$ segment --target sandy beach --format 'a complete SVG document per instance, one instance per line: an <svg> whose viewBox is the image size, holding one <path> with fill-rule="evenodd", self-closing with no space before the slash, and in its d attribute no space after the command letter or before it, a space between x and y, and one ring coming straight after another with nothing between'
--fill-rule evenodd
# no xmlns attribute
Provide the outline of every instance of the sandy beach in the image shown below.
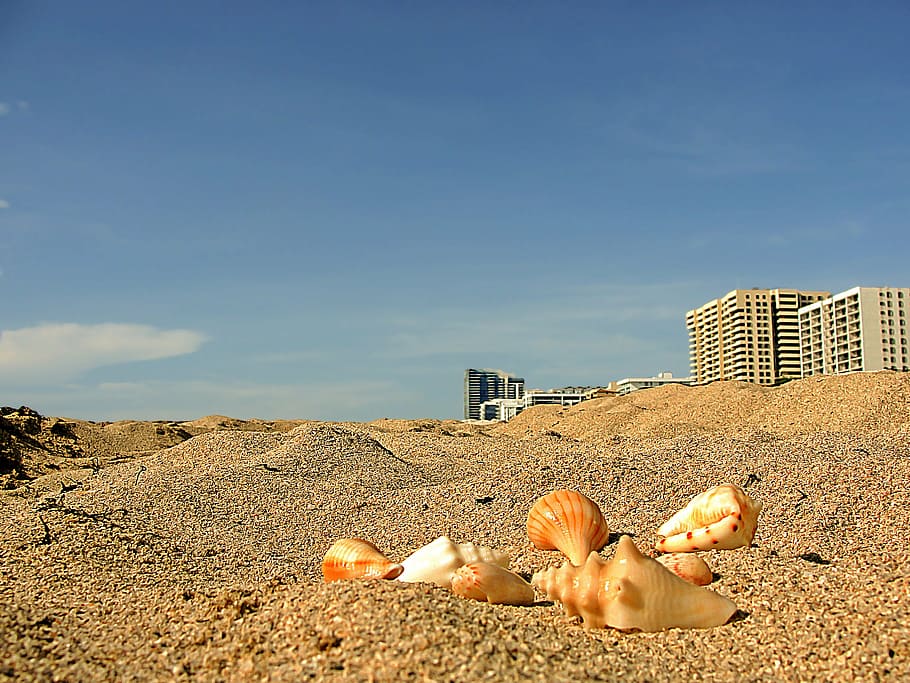
<svg viewBox="0 0 910 683"><path fill-rule="evenodd" d="M886 372L799 380L774 388L727 382L701 387L671 386L582 403L574 408L542 407L529 410L508 423L488 425L432 420L381 420L370 423L244 420L213 416L188 422L94 423L6 408L0 428L0 681L274 680L401 681L533 680L716 681L899 681L910 677L910 374ZM530 607L491 605L461 598L438 586L375 580L322 582L321 557L338 537L366 537L397 562L442 534L509 552L513 569L527 578L535 571L564 562L560 553L532 548L525 527L528 510L539 497L558 488L577 489L598 503L613 533L600 556L610 558L622 533L646 553L653 549L658 526L703 489L725 482L735 483L764 505L753 547L702 553L716 577L708 588L731 599L739 610L729 622L716 628L639 633L586 628L543 595Z"/></svg>

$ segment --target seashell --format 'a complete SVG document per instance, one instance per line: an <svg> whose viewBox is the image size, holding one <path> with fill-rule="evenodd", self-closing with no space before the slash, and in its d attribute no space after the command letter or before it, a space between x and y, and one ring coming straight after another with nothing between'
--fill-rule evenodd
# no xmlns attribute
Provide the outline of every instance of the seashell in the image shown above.
<svg viewBox="0 0 910 683"><path fill-rule="evenodd" d="M558 549L564 553L574 565L581 565L592 550L600 550L607 543L609 536L609 529L599 508L596 503L579 492L572 490L558 490L544 496L536 501L529 512L527 523L528 536L535 547L546 550Z"/></svg>
<svg viewBox="0 0 910 683"><path fill-rule="evenodd" d="M468 563L482 561L508 568L510 559L508 554L469 542L457 544L444 535L419 549L402 561L404 570L397 580L408 582L427 582L436 584L447 588L451 587L452 576L456 569Z"/></svg>
<svg viewBox="0 0 910 683"><path fill-rule="evenodd" d="M498 565L485 562L471 562L455 570L451 580L451 589L456 595L481 601L486 601L492 604L531 605L535 599L533 587L517 574Z"/></svg>
<svg viewBox="0 0 910 683"><path fill-rule="evenodd" d="M739 487L732 484L722 484L695 496L686 507L675 514L657 530L657 534L662 537L656 544L656 549L662 552L688 552L696 550L721 549L733 549L743 546L750 546L756 531L758 516L762 508L762 503L756 502Z"/></svg>
<svg viewBox="0 0 910 683"><path fill-rule="evenodd" d="M713 573L705 561L700 557L692 553L671 553L657 557L656 561L681 578L698 586L705 586L713 582Z"/></svg>
<svg viewBox="0 0 910 683"><path fill-rule="evenodd" d="M330 582L345 579L361 578L370 579L393 579L399 576L404 569L401 564L394 563L390 560L372 543L363 539L355 538L345 538L337 541L329 548L323 560L322 570L325 582Z"/></svg>
<svg viewBox="0 0 910 683"><path fill-rule="evenodd" d="M623 630L659 631L671 628L707 628L725 624L736 611L735 603L717 593L684 581L653 559L643 556L628 536L623 536L618 543L614 556L608 561L602 560L596 552L592 552L583 566L577 567L568 563L534 574L532 584L550 598L562 602L568 616L582 616L585 628L602 628L608 626Z"/></svg>

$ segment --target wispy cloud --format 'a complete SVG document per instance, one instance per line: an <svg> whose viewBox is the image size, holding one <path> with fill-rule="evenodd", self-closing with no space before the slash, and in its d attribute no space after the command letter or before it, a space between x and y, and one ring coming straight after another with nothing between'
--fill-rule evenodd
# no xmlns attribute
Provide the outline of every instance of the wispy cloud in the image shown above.
<svg viewBox="0 0 910 683"><path fill-rule="evenodd" d="M281 365L285 364L306 363L318 363L332 358L333 354L330 350L294 350L292 351L282 351L258 353L251 356L249 360L256 363Z"/></svg>
<svg viewBox="0 0 910 683"><path fill-rule="evenodd" d="M190 330L160 330L147 325L108 323L90 325L74 323L48 323L36 326L0 332L0 379L28 382L58 381L74 377L93 368L127 362L152 360L188 354L198 350L206 339L203 334Z"/></svg>
<svg viewBox="0 0 910 683"><path fill-rule="evenodd" d="M814 225L796 224L787 226L785 231L770 230L763 232L757 232L753 229L747 228L728 227L724 229L699 231L688 236L685 243L689 248L698 250L715 245L728 243L739 244L748 242L760 248L796 247L803 245L814 245L838 242L843 243L852 243L865 237L870 231L866 220L842 219L823 226Z"/></svg>
<svg viewBox="0 0 910 683"><path fill-rule="evenodd" d="M13 104L6 102L0 102L0 116L5 116L10 114L15 109L21 112L27 112L30 108L30 103L25 100L18 100Z"/></svg>
<svg viewBox="0 0 910 683"><path fill-rule="evenodd" d="M0 199L0 210L5 209L9 209L11 205L10 205L9 201L2 199Z"/></svg>
<svg viewBox="0 0 910 683"><path fill-rule="evenodd" d="M637 157L693 175L719 177L788 172L804 168L809 160L801 147L781 135L769 121L761 109L744 106L738 98L715 92L702 100L694 101L682 87L664 83L639 94L617 102L614 109L603 116L597 126L610 141L632 151Z"/></svg>
<svg viewBox="0 0 910 683"><path fill-rule="evenodd" d="M209 414L222 414L240 418L286 419L342 419L365 420L388 415L389 406L403 405L411 396L412 390L389 381L359 379L346 381L336 379L329 382L292 384L237 381L184 380L69 384L42 390L32 390L15 398L20 401L24 400L43 413L89 419L153 419L190 420ZM80 406L75 413L73 406Z"/></svg>
<svg viewBox="0 0 910 683"><path fill-rule="evenodd" d="M516 352L540 356L573 356L588 363L591 358L611 354L627 354L653 345L641 329L683 319L692 286L684 283L639 286L623 286L603 284L565 288L546 296L512 300L508 307L438 307L431 317L401 318L391 321L393 331L388 339L388 355L396 357L421 357L449 354L469 354L481 352Z"/></svg>

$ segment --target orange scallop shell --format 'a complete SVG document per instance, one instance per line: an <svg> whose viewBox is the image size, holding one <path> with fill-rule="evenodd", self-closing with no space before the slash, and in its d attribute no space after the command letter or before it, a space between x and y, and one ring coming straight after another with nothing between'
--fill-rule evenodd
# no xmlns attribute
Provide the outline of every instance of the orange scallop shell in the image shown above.
<svg viewBox="0 0 910 683"><path fill-rule="evenodd" d="M609 539L609 529L599 507L594 501L574 490L557 490L542 497L533 505L528 515L527 528L529 539L538 548L546 550L558 549L565 554L573 565L579 566L583 564L591 551L603 549Z"/></svg>
<svg viewBox="0 0 910 683"><path fill-rule="evenodd" d="M399 576L403 570L403 566L392 562L372 543L363 539L355 538L345 538L337 541L329 548L323 560L322 569L325 582L330 582L345 579L361 578L370 579L393 579Z"/></svg>

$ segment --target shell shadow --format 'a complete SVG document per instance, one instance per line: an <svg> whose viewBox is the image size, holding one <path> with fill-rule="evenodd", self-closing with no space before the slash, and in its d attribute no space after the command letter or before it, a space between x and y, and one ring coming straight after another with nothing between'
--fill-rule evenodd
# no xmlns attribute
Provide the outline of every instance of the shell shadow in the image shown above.
<svg viewBox="0 0 910 683"><path fill-rule="evenodd" d="M743 621L750 617L752 613L739 609L730 617L727 623L733 623Z"/></svg>
<svg viewBox="0 0 910 683"><path fill-rule="evenodd" d="M813 552L809 552L796 556L800 559L814 564L825 566L826 565L830 565L831 561L823 558L817 553Z"/></svg>
<svg viewBox="0 0 910 683"><path fill-rule="evenodd" d="M622 536L628 536L634 539L638 536L634 532L626 531L620 532L610 532L608 539L607 545L611 545L619 541Z"/></svg>

